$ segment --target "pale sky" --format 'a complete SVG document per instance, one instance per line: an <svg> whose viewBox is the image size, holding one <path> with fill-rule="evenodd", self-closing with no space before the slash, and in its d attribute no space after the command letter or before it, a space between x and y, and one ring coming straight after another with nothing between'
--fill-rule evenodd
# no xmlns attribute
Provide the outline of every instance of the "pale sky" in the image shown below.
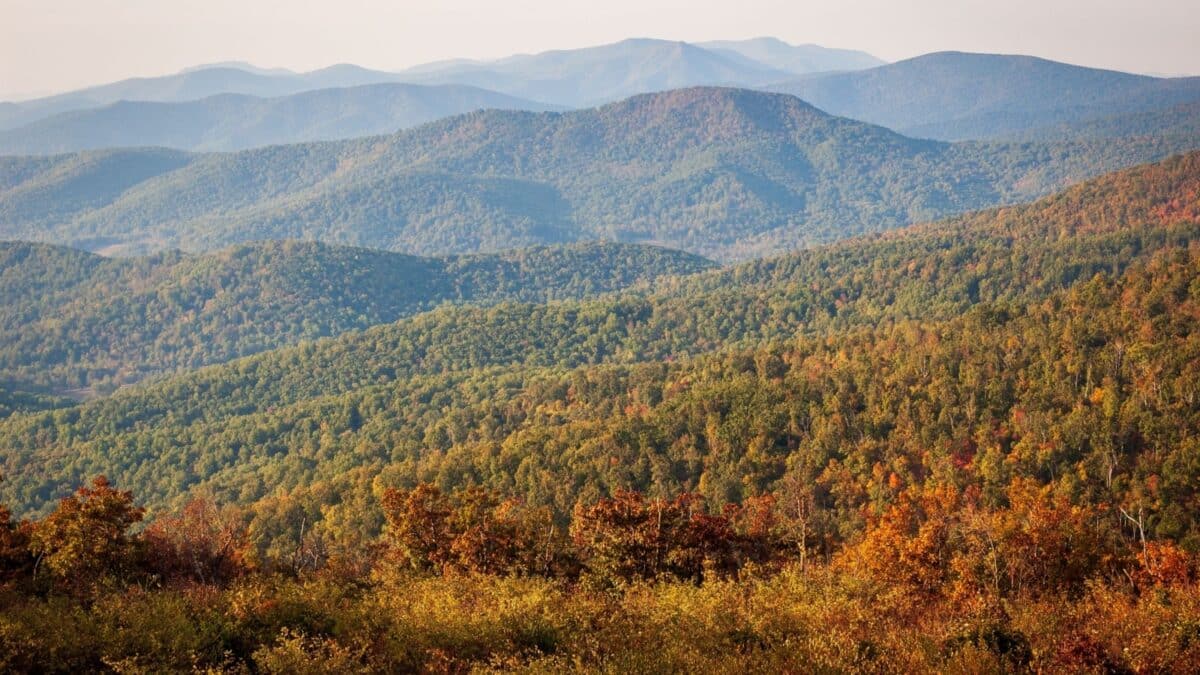
<svg viewBox="0 0 1200 675"><path fill-rule="evenodd" d="M789 42L862 49L890 61L938 50L1023 53L1079 64L1154 74L1200 74L1200 2L1194 0L827 0L819 3L799 0L317 0L0 0L0 98L39 95L137 76L166 74L203 63L239 60L262 66L307 70L344 62L386 70L452 57L484 58L607 43L634 36L694 41L774 35Z"/></svg>

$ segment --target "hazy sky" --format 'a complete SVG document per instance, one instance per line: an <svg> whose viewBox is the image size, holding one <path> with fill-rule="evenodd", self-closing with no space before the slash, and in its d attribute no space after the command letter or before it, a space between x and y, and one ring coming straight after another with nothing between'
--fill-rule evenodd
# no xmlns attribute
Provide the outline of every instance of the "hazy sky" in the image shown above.
<svg viewBox="0 0 1200 675"><path fill-rule="evenodd" d="M863 49L889 61L944 49L1030 54L1087 65L1161 74L1200 74L1200 2L1193 0L867 0L663 0L335 0L0 0L0 98L47 93L134 76L164 74L202 63L240 59L264 66L311 69L343 61L386 70L449 57L483 58L605 43L633 36L696 40L774 35L790 42Z"/></svg>

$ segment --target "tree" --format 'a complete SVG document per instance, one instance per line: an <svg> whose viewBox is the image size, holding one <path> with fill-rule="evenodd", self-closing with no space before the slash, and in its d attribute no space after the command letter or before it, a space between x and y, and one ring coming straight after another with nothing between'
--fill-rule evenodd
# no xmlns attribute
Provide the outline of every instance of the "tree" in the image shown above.
<svg viewBox="0 0 1200 675"><path fill-rule="evenodd" d="M682 493L673 500L647 499L639 492L620 491L614 497L601 500L589 507L577 505L571 525L571 536L586 567L598 578L608 582L655 578L666 575L698 581L711 573L725 575L734 574L745 561L766 559L770 555L774 500L769 498L750 500L744 506L730 505L720 514L707 513L702 496L692 493Z"/></svg>
<svg viewBox="0 0 1200 675"><path fill-rule="evenodd" d="M425 572L440 572L450 569L487 574L528 574L548 575L568 572L573 565L549 510L545 508L528 508L518 499L503 499L495 492L475 486L446 497L433 485L421 484L411 491L387 490L384 495L383 504L393 556L402 566Z"/></svg>
<svg viewBox="0 0 1200 675"><path fill-rule="evenodd" d="M451 539L448 520L452 511L447 499L436 486L422 483L410 491L388 488L383 495L382 504L387 524L387 535L394 558L402 566L425 572L438 571L450 562L449 548Z"/></svg>
<svg viewBox="0 0 1200 675"><path fill-rule="evenodd" d="M126 580L136 571L139 555L138 541L128 535L129 528L143 519L144 509L135 506L131 492L114 489L105 476L97 476L89 486L82 486L72 495L62 499L55 511L34 525L31 534L31 549L36 558L35 575L43 574L64 590L75 595L88 595L104 582Z"/></svg>
<svg viewBox="0 0 1200 675"><path fill-rule="evenodd" d="M230 509L221 509L209 499L197 498L188 502L179 513L158 518L147 527L142 536L147 548L147 565L150 570L166 581L188 580L206 584L215 584L227 581L242 573L245 568L244 553L247 542L246 529L237 513Z"/></svg>

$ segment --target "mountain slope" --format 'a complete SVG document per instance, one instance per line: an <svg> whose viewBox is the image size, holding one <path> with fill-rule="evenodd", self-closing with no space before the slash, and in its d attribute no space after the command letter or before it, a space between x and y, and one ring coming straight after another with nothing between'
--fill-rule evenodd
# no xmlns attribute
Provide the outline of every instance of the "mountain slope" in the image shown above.
<svg viewBox="0 0 1200 675"><path fill-rule="evenodd" d="M105 151L47 158L0 158L0 237L140 250L176 247L199 251L256 239L310 239L422 254L497 250L528 245L599 239L656 243L725 259L761 255L1038 195L1104 171L1194 146L1191 138L1047 144L950 144L908 138L882 128L827 115L794 97L735 89L697 88L640 96L599 108L559 114L487 111L447 119L391 136L316 144L278 146L229 154L182 155L161 151Z"/></svg>
<svg viewBox="0 0 1200 675"><path fill-rule="evenodd" d="M0 383L7 381L62 389L99 386L102 390L156 373L217 363L263 350L387 322L445 303L493 303L506 300L537 301L583 297L650 282L664 275L688 274L712 268L710 261L676 251L631 245L595 244L513 251L497 255L428 259L378 251L295 242L249 244L198 257L172 252L141 259L107 259L77 250L38 244L0 242Z"/></svg>
<svg viewBox="0 0 1200 675"><path fill-rule="evenodd" d="M277 98L261 98L227 93L195 101L167 103L123 101L98 108L64 113L0 133L0 154L24 155L62 153L93 149L140 146L158 146L189 150L235 150L268 145L339 139L390 133L445 117L482 109L549 110L549 106L472 87L458 86L429 86L389 83L343 88L325 88Z"/></svg>
<svg viewBox="0 0 1200 675"><path fill-rule="evenodd" d="M1164 108L1200 99L1200 78L1157 78L1075 66L1032 57L951 52L926 55L862 71L812 76L772 86L776 90L796 95L827 112L886 126L909 135L947 140L1001 138L1039 127Z"/></svg>
<svg viewBox="0 0 1200 675"><path fill-rule="evenodd" d="M797 74L859 70L884 65L885 62L863 51L827 48L812 44L792 45L771 36L745 40L700 42L697 46L720 52L732 52L779 70Z"/></svg>
<svg viewBox="0 0 1200 675"><path fill-rule="evenodd" d="M1189 426L1200 422L1183 410L1195 372L1200 226L1200 152L1098 179L1029 206L1000 209L669 282L656 293L632 293L582 302L445 308L359 333L268 353L119 393L70 411L13 417L0 425L6 475L0 494L20 509L39 509L90 474L104 472L161 504L197 486L243 503L286 489L339 485L316 499L338 501L351 491L424 480L501 485L567 511L583 492L656 484L703 491L717 501L769 486L795 451L820 451L814 470L869 470L897 432L911 443L904 452L945 453L991 439L997 423L1036 415L1054 429L1029 440L1038 457L1069 463L1092 450L1077 438L1081 428L1110 433L1078 412L1119 384L1123 396L1149 407L1136 422L1144 436L1118 436L1140 448L1158 448L1157 461L1186 448L1179 440L1192 428L1162 423L1169 414ZM781 412L773 392L788 369L802 368L790 407ZM896 378L887 393L864 394L883 376ZM921 353L896 374L884 364ZM1019 405L1006 392L1033 387ZM1014 332L1028 314L1043 322ZM909 411L894 424L895 404ZM711 358L689 359L716 350L730 350ZM661 413L664 427L646 426Z"/></svg>
<svg viewBox="0 0 1200 675"><path fill-rule="evenodd" d="M1200 137L1200 99L1186 103L1158 109L1094 118L1082 121L1065 123L1033 129L1021 134L1022 139L1038 142L1063 138L1118 139L1141 136L1162 138L1177 137Z"/></svg>

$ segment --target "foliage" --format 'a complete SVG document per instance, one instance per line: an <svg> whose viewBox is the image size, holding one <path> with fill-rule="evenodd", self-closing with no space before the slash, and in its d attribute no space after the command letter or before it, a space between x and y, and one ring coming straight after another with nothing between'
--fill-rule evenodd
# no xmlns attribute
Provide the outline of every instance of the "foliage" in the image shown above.
<svg viewBox="0 0 1200 675"><path fill-rule="evenodd" d="M584 300L444 308L353 334L278 350L134 387L72 408L14 414L0 424L7 508L0 530L0 668L19 671L246 670L721 672L869 671L874 672L1191 672L1200 667L1200 391L1200 153L1104 178L1027 207L997 210ZM137 492L147 512L102 479L56 502L65 490L102 470Z"/></svg>
<svg viewBox="0 0 1200 675"><path fill-rule="evenodd" d="M614 497L602 499L592 505L577 504L572 520L571 536L593 577L609 582L655 579L665 576L696 580L714 575L731 575L748 562L765 563L772 554L772 501L768 498L750 499L745 506L728 503L720 515L707 513L701 496L685 492L671 500L659 499L646 501L640 493L620 490Z"/></svg>
<svg viewBox="0 0 1200 675"><path fill-rule="evenodd" d="M409 492L388 488L381 497L392 558L402 567L423 572L452 570L490 574L561 574L573 567L574 561L567 551L562 534L546 508L529 508L514 499L504 499L490 491L475 486L448 498L434 486L422 483Z"/></svg>
<svg viewBox="0 0 1200 675"><path fill-rule="evenodd" d="M77 594L88 594L96 591L98 585L110 580L122 580L128 577L138 563L138 546L128 533L129 528L142 520L144 509L134 506L131 492L114 489L104 476L99 476L88 486L80 487L74 495L62 499L54 512L34 525L30 532L30 551L37 559L35 572L44 573L56 583Z"/></svg>
<svg viewBox="0 0 1200 675"><path fill-rule="evenodd" d="M1145 565L1132 551L1137 540L1120 537L1102 539L1112 567L1076 566L1078 555L1037 570L1038 591L980 586L964 597L956 583L933 585L916 594L873 556L896 552L878 546L885 541L907 551L925 546L925 535L895 530L886 514L833 565L797 566L793 549L773 548L765 560L740 560L730 577L705 564L702 575L668 551L652 580L627 577L617 586L575 582L576 571L546 568L534 574L515 569L486 573L461 567L397 568L382 557L374 568L350 573L334 565L295 576L254 569L236 577L193 579L188 585L113 585L85 598L73 595L68 580L59 580L42 595L11 588L0 592L0 667L13 671L66 672L120 671L297 672L463 671L706 672L820 670L856 672L905 671L1190 671L1200 664L1200 590L1194 577L1127 584ZM580 507L572 526L586 579L603 578L611 562L626 570L655 557L646 534L674 532L655 541L714 551L728 544L730 518L705 511L693 495L660 502L631 492ZM475 488L446 496L423 484L407 494L388 493L386 510L403 518L433 514L444 524L426 531L429 550L451 551L466 531L450 522L510 500ZM1019 487L1032 502L978 511L978 516L1021 522L1031 519L1039 531L1085 536L1091 524L1060 512L1055 498ZM752 515L742 541L786 530L773 499L735 507ZM951 505L953 491L942 488L914 498L926 505L917 521L967 520L934 504ZM994 561L993 550L954 549L955 567L974 568ZM488 550L501 550L510 533L502 527L476 531ZM412 554L412 540L393 532L383 543L392 553ZM1177 551L1172 555L1195 571L1197 556ZM123 562L93 570L112 579ZM186 514L161 521L170 532Z"/></svg>
<svg viewBox="0 0 1200 675"><path fill-rule="evenodd" d="M614 244L591 244L538 248L495 254L429 259L369 250L298 242L276 242L241 246L197 257L172 252L139 259L107 259L71 249L27 243L0 243L0 298L11 300L0 307L0 378L86 393L102 393L155 374L217 363L276 347L390 322L445 303L493 304L505 300L540 301L579 298L650 282L660 277L706 270L713 265L700 257L655 247ZM0 390L0 416L15 410L57 407L48 395Z"/></svg>

